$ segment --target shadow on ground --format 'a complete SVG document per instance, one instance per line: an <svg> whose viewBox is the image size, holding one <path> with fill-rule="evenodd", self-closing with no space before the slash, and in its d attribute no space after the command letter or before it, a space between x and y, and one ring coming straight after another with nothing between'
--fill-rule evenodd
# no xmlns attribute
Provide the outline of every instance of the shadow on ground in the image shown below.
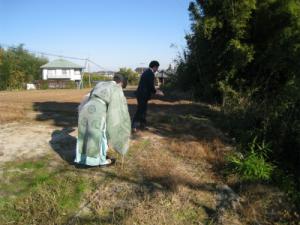
<svg viewBox="0 0 300 225"><path fill-rule="evenodd" d="M33 107L34 111L38 112L38 113L35 119L38 121L52 121L53 125L60 127L67 128L73 127L77 126L77 118L78 112L77 110L79 103L75 102L59 102L49 101L47 102L35 102L33 103Z"/></svg>
<svg viewBox="0 0 300 225"><path fill-rule="evenodd" d="M148 115L149 126L152 128L150 131L162 137L175 139L184 137L185 140L207 141L211 141L217 138L226 139L218 129L215 129L216 121L222 119L221 113L216 110L211 109L208 105L200 104L195 104L185 101L178 101L179 99L175 97L165 97L158 99L154 99L149 102ZM39 121L50 122L54 125L61 128L61 130L57 130L52 133L52 137L50 144L53 150L59 154L61 158L72 165L75 153L76 138L70 135L71 130L77 127L77 116L78 118L77 108L79 104L78 102L57 102L49 101L47 102L35 102L33 105L33 109L38 113L35 120ZM133 90L125 90L124 92L128 100L129 111L132 118L136 110L136 103Z"/></svg>
<svg viewBox="0 0 300 225"><path fill-rule="evenodd" d="M57 130L53 131L51 135L51 139L49 143L53 150L64 160L70 164L73 165L76 151L76 138L70 135L69 133L75 130L73 129L64 128L61 130Z"/></svg>

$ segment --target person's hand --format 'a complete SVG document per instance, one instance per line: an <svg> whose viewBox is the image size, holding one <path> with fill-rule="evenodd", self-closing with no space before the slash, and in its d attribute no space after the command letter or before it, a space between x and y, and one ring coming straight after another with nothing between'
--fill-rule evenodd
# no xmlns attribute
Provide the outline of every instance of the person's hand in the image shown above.
<svg viewBox="0 0 300 225"><path fill-rule="evenodd" d="M160 96L164 96L164 94L161 90L157 89L156 91L156 95Z"/></svg>

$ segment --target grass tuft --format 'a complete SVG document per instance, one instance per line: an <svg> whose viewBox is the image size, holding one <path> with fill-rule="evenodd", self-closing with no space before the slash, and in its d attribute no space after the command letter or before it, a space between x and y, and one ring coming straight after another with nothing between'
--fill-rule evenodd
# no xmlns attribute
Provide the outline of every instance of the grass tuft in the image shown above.
<svg viewBox="0 0 300 225"><path fill-rule="evenodd" d="M15 170L10 164L4 171L5 182L1 182L0 209L0 219L5 224L13 223L14 224L61 224L65 223L67 219L75 213L84 194L88 190L89 180L82 176L78 176L77 171L69 171L64 168L51 168L42 158L41 161L31 161L19 162L15 167L19 169Z"/></svg>

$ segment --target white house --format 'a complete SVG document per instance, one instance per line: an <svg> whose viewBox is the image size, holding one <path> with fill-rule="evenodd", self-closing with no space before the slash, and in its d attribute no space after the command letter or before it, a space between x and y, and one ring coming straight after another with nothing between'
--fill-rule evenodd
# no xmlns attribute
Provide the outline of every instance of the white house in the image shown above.
<svg viewBox="0 0 300 225"><path fill-rule="evenodd" d="M158 84L159 86L164 84L165 83L165 79L166 81L169 77L169 73L168 72L164 70L161 70L155 73L155 78L157 78L158 82Z"/></svg>
<svg viewBox="0 0 300 225"><path fill-rule="evenodd" d="M71 80L76 82L80 82L81 80L82 74L84 67L63 59L59 59L50 62L40 67L42 70L42 79L45 80Z"/></svg>

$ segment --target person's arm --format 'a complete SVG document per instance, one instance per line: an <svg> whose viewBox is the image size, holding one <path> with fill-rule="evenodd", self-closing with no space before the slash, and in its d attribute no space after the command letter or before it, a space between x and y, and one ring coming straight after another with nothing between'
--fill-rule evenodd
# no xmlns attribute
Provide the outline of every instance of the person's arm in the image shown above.
<svg viewBox="0 0 300 225"><path fill-rule="evenodd" d="M155 94L159 96L164 96L164 93L160 90L155 88L155 82L154 84L155 80L155 76L153 75L154 76L149 76L150 78L148 82L149 85L148 88L150 90L151 94Z"/></svg>
<svg viewBox="0 0 300 225"><path fill-rule="evenodd" d="M156 92L155 86L154 79L155 78L153 73L151 73L149 77L147 87L148 85L148 90L149 90L151 94L155 94Z"/></svg>
<svg viewBox="0 0 300 225"><path fill-rule="evenodd" d="M164 94L161 90L157 89L156 90L156 95L160 96L164 96Z"/></svg>

